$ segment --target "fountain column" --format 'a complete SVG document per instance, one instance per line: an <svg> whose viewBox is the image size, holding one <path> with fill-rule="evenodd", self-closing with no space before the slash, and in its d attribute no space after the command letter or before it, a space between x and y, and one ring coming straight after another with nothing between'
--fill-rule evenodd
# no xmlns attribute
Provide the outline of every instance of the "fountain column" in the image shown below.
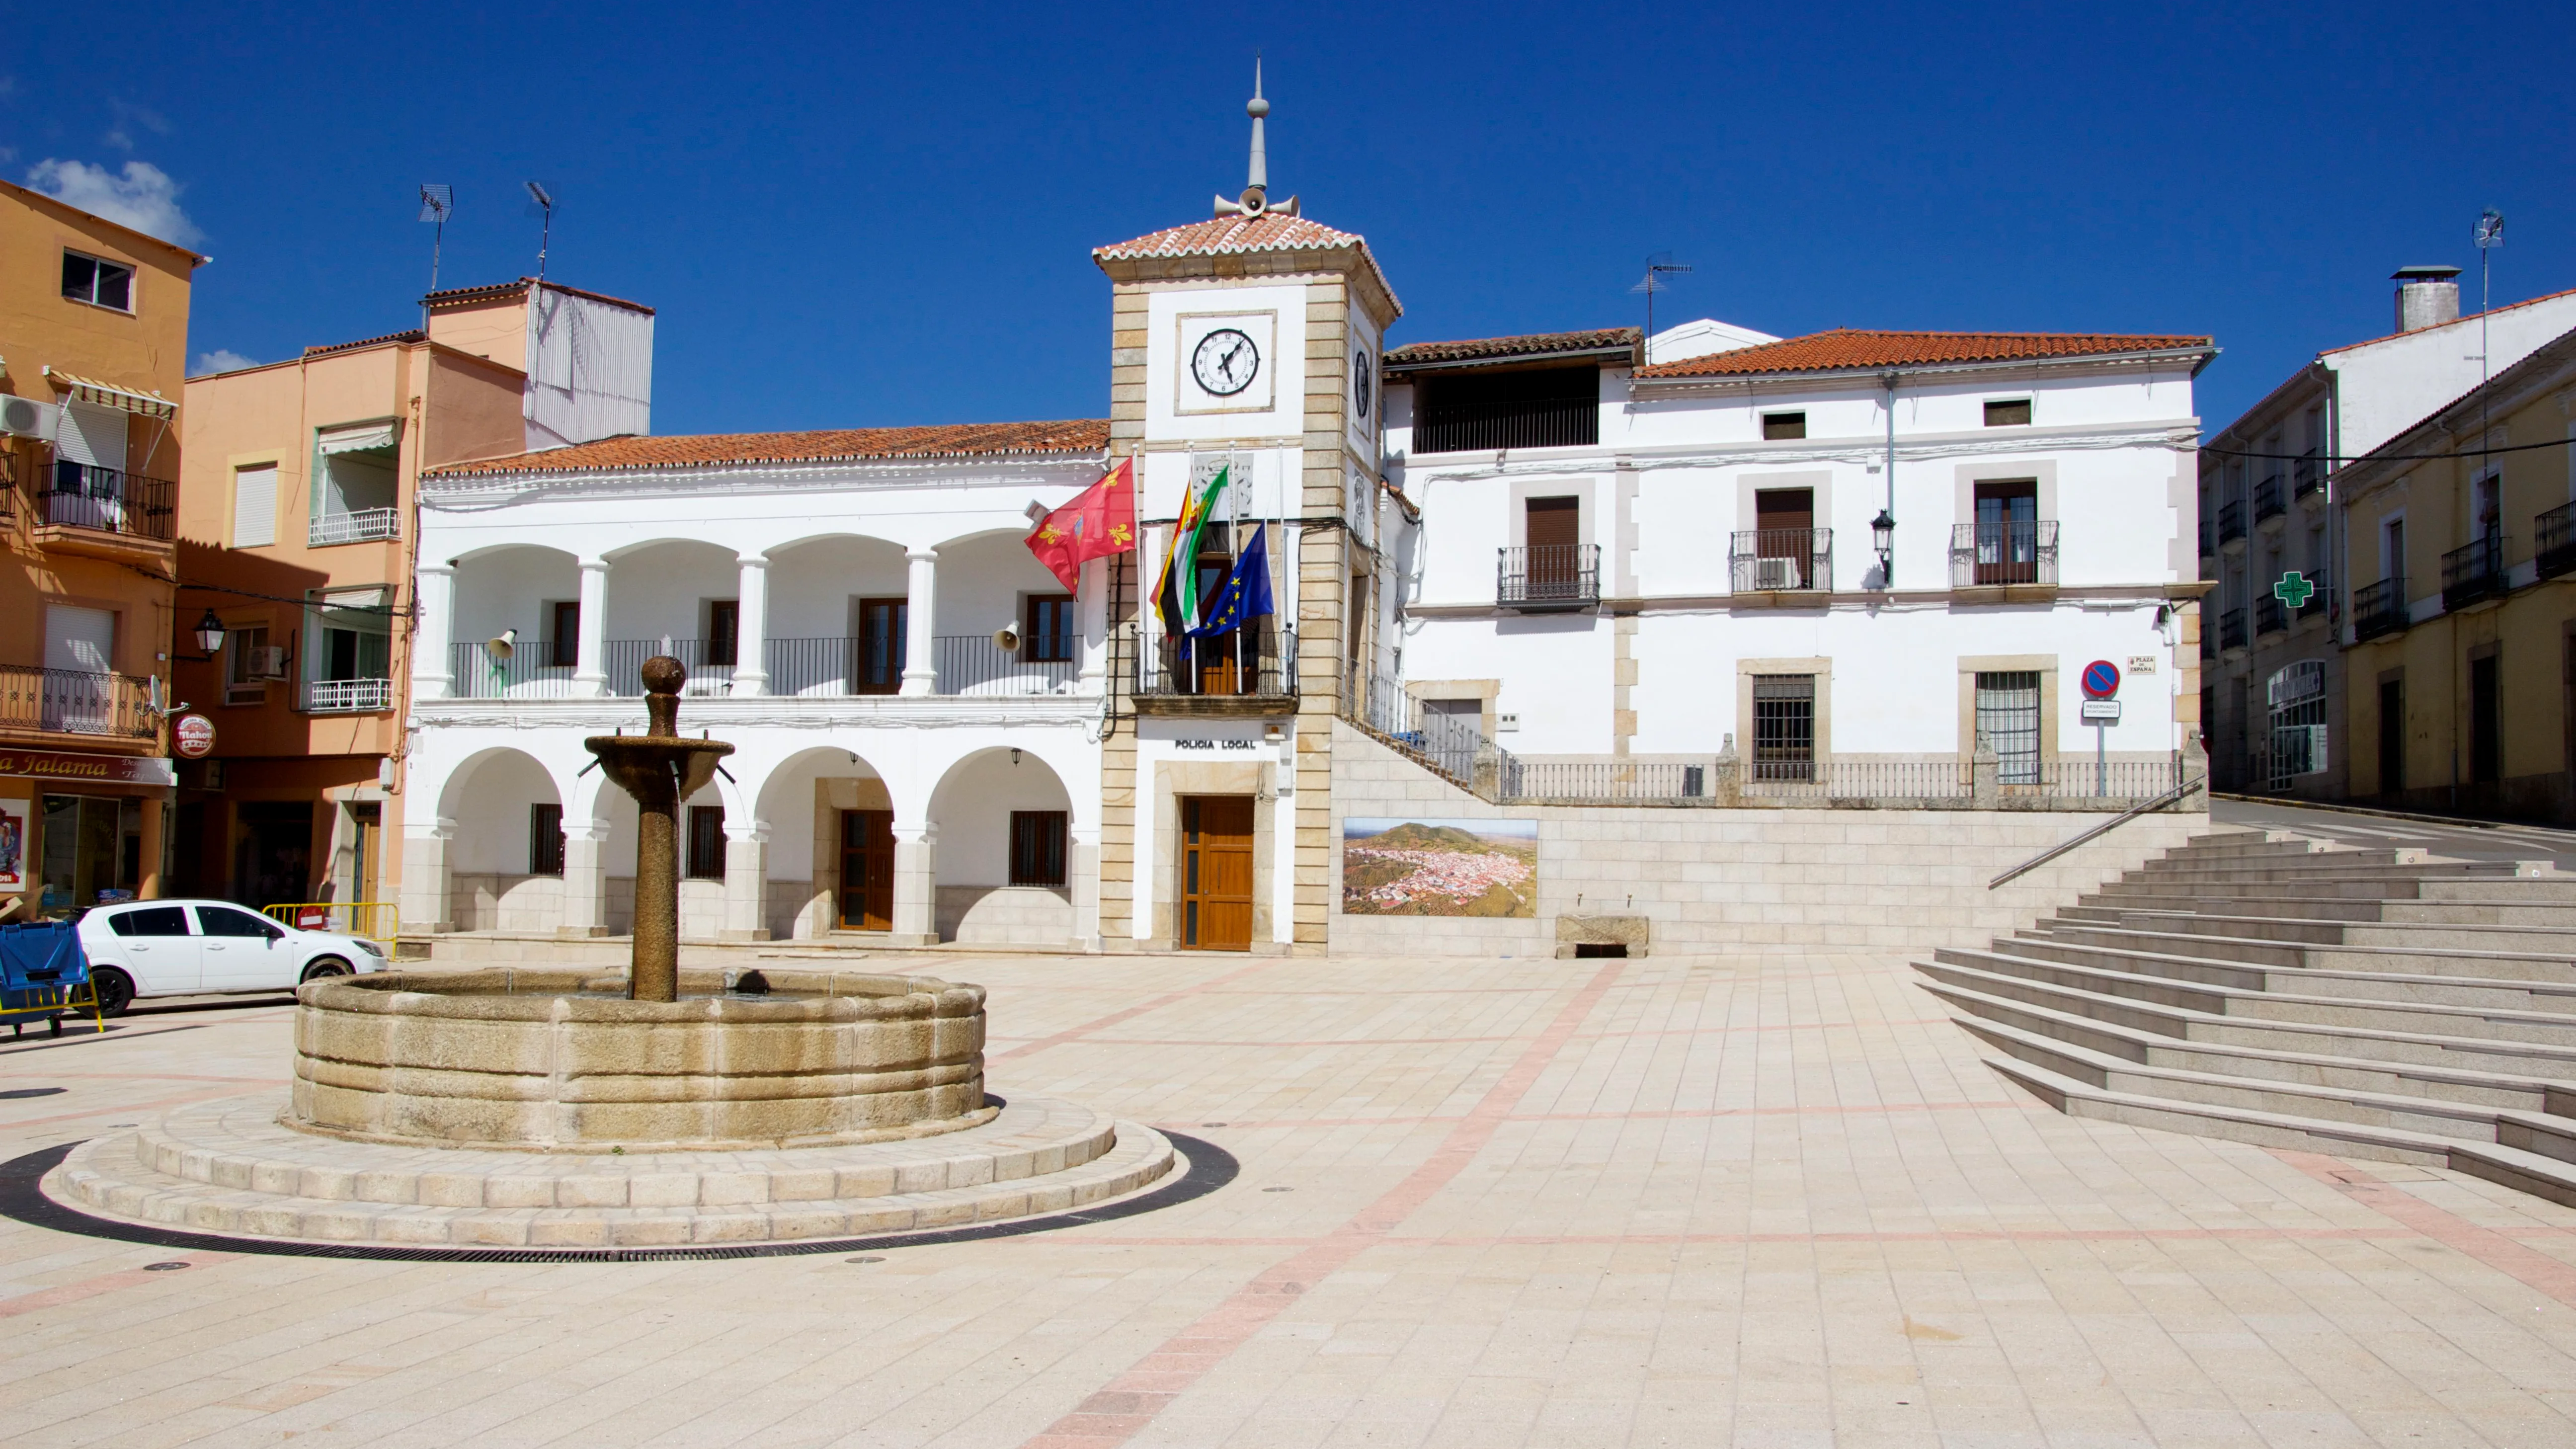
<svg viewBox="0 0 2576 1449"><path fill-rule="evenodd" d="M732 746L707 739L682 739L677 730L678 691L686 684L687 670L677 658L660 654L644 661L639 673L646 695L649 725L645 735L591 736L584 745L600 762L607 778L637 802L639 827L629 994L636 1001L673 1002L678 999L678 811L682 800L707 786Z"/></svg>

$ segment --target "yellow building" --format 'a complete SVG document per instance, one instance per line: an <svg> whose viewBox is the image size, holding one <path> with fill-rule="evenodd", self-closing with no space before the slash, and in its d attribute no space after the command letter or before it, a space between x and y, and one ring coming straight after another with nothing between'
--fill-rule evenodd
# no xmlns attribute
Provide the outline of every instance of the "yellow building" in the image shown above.
<svg viewBox="0 0 2576 1449"><path fill-rule="evenodd" d="M182 386L192 273L205 257L17 186L0 181L0 529L11 558L0 572L0 918L24 919L133 895L161 895L173 778L165 717L173 626Z"/></svg>
<svg viewBox="0 0 2576 1449"><path fill-rule="evenodd" d="M2351 646L2345 661L2351 795L2391 807L2539 820L2576 821L2576 531L2576 332L2569 332L2383 445L2343 474Z"/></svg>

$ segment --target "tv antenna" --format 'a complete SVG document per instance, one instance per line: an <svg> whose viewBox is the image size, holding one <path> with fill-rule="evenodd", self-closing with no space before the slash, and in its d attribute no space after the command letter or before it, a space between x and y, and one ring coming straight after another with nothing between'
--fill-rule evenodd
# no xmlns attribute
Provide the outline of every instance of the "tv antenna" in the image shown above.
<svg viewBox="0 0 2576 1449"><path fill-rule="evenodd" d="M1655 332L1653 319L1654 299L1657 293L1670 290L1670 284L1661 279L1667 275L1691 273L1694 269L1692 265L1676 263L1671 252L1652 253L1647 259L1645 276L1642 281L1629 289L1632 294L1643 293L1646 298L1646 343L1649 347Z"/></svg>
<svg viewBox="0 0 2576 1449"><path fill-rule="evenodd" d="M437 291L445 221L452 215L452 186L441 183L422 183L419 187L419 222L435 224L430 292Z"/></svg>
<svg viewBox="0 0 2576 1449"><path fill-rule="evenodd" d="M2491 311L2490 261L2493 249L2503 245L2504 219L2498 208L2485 208L2473 229L2473 240L2479 252L2481 267L2481 390L2481 428L2479 445L2482 467L2489 442L2487 383L2491 380L2488 315Z"/></svg>
<svg viewBox="0 0 2576 1449"><path fill-rule="evenodd" d="M542 282L545 276L550 239L551 216L556 204L549 187L541 181L529 180L523 184L531 200L531 211L542 218L540 258L537 279Z"/></svg>

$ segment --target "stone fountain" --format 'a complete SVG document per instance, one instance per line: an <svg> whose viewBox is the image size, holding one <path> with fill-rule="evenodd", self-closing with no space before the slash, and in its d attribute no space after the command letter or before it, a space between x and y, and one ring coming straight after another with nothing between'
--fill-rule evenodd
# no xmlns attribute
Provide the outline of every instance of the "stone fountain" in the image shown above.
<svg viewBox="0 0 2576 1449"><path fill-rule="evenodd" d="M273 1094L182 1106L131 1131L81 1144L44 1181L50 1197L93 1216L253 1237L460 1247L600 1248L778 1241L886 1233L1058 1211L1133 1192L1167 1175L1176 1157L1162 1134L1061 1101L988 1099L983 1086L984 990L971 984L833 969L828 961L781 958L751 970L679 966L676 812L733 747L678 731L680 661L659 656L646 662L648 730L588 739L605 772L639 804L636 912L630 971L497 969L330 978L299 989L293 1082L282 1108Z"/></svg>

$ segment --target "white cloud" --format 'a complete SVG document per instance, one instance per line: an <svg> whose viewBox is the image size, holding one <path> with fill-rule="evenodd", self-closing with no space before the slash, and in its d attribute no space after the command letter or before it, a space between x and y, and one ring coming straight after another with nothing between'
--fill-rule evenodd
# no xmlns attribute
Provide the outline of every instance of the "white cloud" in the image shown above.
<svg viewBox="0 0 2576 1449"><path fill-rule="evenodd" d="M106 219L180 245L191 245L203 235L178 206L179 185L166 173L148 162L128 160L120 173L79 161L47 158L28 172L28 185L53 198Z"/></svg>
<svg viewBox="0 0 2576 1449"><path fill-rule="evenodd" d="M206 376L238 370L259 365L256 359L228 349L219 349L200 354L188 375L192 377Z"/></svg>

